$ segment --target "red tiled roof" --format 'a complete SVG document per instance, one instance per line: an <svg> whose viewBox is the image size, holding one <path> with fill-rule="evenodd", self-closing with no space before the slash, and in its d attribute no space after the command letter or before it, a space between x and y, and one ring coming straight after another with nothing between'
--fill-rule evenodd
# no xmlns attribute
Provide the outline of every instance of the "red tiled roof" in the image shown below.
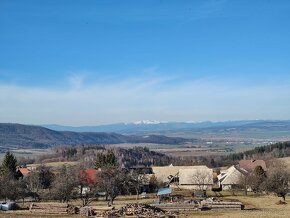
<svg viewBox="0 0 290 218"><path fill-rule="evenodd" d="M30 170L26 168L19 168L19 170L23 176L27 176L30 172Z"/></svg>
<svg viewBox="0 0 290 218"><path fill-rule="evenodd" d="M264 160L242 160L240 161L239 162L239 167L244 169L248 171L252 171L254 170L256 166L260 166L266 171L267 169L266 164Z"/></svg>
<svg viewBox="0 0 290 218"><path fill-rule="evenodd" d="M89 184L94 184L96 181L96 176L98 171L96 169L90 168L91 169L82 170L80 173L80 174L84 181L85 182Z"/></svg>

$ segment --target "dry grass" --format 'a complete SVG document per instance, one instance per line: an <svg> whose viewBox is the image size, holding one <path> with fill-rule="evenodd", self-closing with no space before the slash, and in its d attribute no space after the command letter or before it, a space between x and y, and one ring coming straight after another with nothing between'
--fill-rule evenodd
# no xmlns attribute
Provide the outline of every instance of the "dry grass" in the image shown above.
<svg viewBox="0 0 290 218"><path fill-rule="evenodd" d="M201 148L166 148L150 149L157 152L163 153L170 156L181 157L188 157L203 156L220 155L224 155L229 154L225 149L219 148L214 148L205 147Z"/></svg>
<svg viewBox="0 0 290 218"><path fill-rule="evenodd" d="M81 217L78 215L46 215L34 213L29 212L31 211L25 210L27 211L12 211L0 212L0 217L3 218L27 218L31 217L44 218L54 218L52 217L59 218L78 217Z"/></svg>
<svg viewBox="0 0 290 218"><path fill-rule="evenodd" d="M288 218L290 213L290 200L289 196L286 201L287 201L288 205L278 205L276 204L281 198L274 196L228 196L224 199L235 199L240 201L245 204L245 210L231 210L209 211L199 211L181 214L179 217L181 218L186 217L201 217L205 218L210 217L233 218L254 218L258 217L265 218L279 217L284 218L282 217ZM124 197L118 197L113 205L117 208L121 207L128 203L136 202L135 196L128 196ZM105 207L107 203L104 201L99 201L91 204L100 207ZM152 203L154 199L152 195L152 198L148 199L139 199L138 202L147 203Z"/></svg>
<svg viewBox="0 0 290 218"><path fill-rule="evenodd" d="M209 211L199 211L187 213L185 212L179 216L180 218L191 217L195 217L210 218L214 217L227 218L270 218L275 217L288 218L290 213L290 199L289 197L286 199L287 205L279 205L275 204L282 198L280 198L273 196L228 196L224 199L235 199L240 201L245 204L245 210L231 210ZM13 217L39 217L48 218L55 217L60 218L75 217L79 217L79 215L60 215L58 216L54 215L32 214L27 210L20 210L16 211L0 212L0 217L6 217L4 218ZM114 205L115 208L119 208L129 203L133 203L137 201L134 196L120 196L115 200ZM108 205L106 201L100 200L101 201L96 201L91 204L92 206L96 206L100 208L104 208ZM138 202L147 203L152 203L154 199L152 195L149 199L139 199ZM81 205L81 201L70 202L75 205Z"/></svg>
<svg viewBox="0 0 290 218"><path fill-rule="evenodd" d="M288 167L290 170L290 157L285 157L283 158L278 158L278 160L282 160Z"/></svg>
<svg viewBox="0 0 290 218"><path fill-rule="evenodd" d="M238 196L236 197L226 197L226 199L237 199L245 204L245 210L229 210L213 211L195 212L181 215L180 217L201 217L206 218L210 217L231 218L271 218L275 217L284 218L289 217L290 211L290 200L289 198L285 201L289 204L285 205L279 205L275 204L281 199L274 196L249 197L245 196Z"/></svg>
<svg viewBox="0 0 290 218"><path fill-rule="evenodd" d="M48 149L11 149L10 152L12 152L17 158L20 157L26 157L24 158L33 157L37 157L43 155L52 153L52 150ZM0 153L0 162L1 160L2 162L5 155L5 151L4 153Z"/></svg>
<svg viewBox="0 0 290 218"><path fill-rule="evenodd" d="M78 164L80 162L74 161L68 161L66 162L52 162L40 164L31 164L27 165L28 168L32 168L33 169L41 165L44 165L50 167L61 167L62 165L73 166Z"/></svg>

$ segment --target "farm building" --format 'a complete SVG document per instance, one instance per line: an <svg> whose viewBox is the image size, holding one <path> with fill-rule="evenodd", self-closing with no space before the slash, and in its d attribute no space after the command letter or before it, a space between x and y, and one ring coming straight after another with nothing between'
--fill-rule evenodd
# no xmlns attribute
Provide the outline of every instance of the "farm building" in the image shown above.
<svg viewBox="0 0 290 218"><path fill-rule="evenodd" d="M158 190L157 196L168 196L172 193L172 189L170 188L162 188Z"/></svg>
<svg viewBox="0 0 290 218"><path fill-rule="evenodd" d="M232 189L236 187L240 184L240 180L242 176L248 173L247 171L243 169L233 165L225 171L221 173L218 177L220 184L223 190L228 190Z"/></svg>
<svg viewBox="0 0 290 218"><path fill-rule="evenodd" d="M268 171L267 170L266 164L264 160L240 160L239 163L239 167L244 169L249 172L255 171L254 170L257 166L261 166L262 167L264 171Z"/></svg>
<svg viewBox="0 0 290 218"><path fill-rule="evenodd" d="M183 168L189 168L185 166L177 166L169 165L171 166L157 167L152 167L152 169L153 173L159 182L160 181L166 183L170 181L171 179L172 178L177 176L180 169Z"/></svg>
<svg viewBox="0 0 290 218"><path fill-rule="evenodd" d="M19 173L19 177L23 177L21 178L28 176L31 171L27 168L25 167L18 167L17 170L18 175Z"/></svg>
<svg viewBox="0 0 290 218"><path fill-rule="evenodd" d="M159 167L152 167L153 172L155 176L158 180L167 184L168 186L189 189L208 189L212 187L213 181L213 170L205 166L175 166L169 165L171 166Z"/></svg>
<svg viewBox="0 0 290 218"><path fill-rule="evenodd" d="M167 198L170 198L171 202L172 201L172 197L171 199L170 196L172 193L172 189L170 188L162 188L160 189L159 189L157 194L159 203L163 200Z"/></svg>
<svg viewBox="0 0 290 218"><path fill-rule="evenodd" d="M188 189L203 190L207 190L212 188L213 182L213 170L209 168L206 166L195 166L189 169L180 169L179 172L179 187L181 188Z"/></svg>
<svg viewBox="0 0 290 218"><path fill-rule="evenodd" d="M96 179L98 171L98 170L91 168L89 169L88 169L80 171L80 175L84 183L85 182L87 184L92 185L96 183Z"/></svg>

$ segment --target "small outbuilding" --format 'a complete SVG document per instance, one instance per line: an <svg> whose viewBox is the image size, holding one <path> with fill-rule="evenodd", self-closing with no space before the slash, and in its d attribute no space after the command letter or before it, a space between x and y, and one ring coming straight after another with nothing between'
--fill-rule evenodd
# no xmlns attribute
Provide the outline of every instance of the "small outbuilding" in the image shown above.
<svg viewBox="0 0 290 218"><path fill-rule="evenodd" d="M159 189L157 194L159 203L162 201L172 201L171 196L170 196L172 193L172 189L170 188L162 188L160 189Z"/></svg>
<svg viewBox="0 0 290 218"><path fill-rule="evenodd" d="M158 190L157 196L171 195L170 194L172 193L172 189L170 188L162 188Z"/></svg>

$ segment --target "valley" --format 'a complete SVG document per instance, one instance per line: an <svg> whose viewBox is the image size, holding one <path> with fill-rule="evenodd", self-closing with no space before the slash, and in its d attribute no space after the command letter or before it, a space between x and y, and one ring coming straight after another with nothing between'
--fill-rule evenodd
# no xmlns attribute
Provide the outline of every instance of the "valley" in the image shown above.
<svg viewBox="0 0 290 218"><path fill-rule="evenodd" d="M153 151L160 152L170 156L177 157L219 156L227 155L233 153L246 151L261 146L290 140L290 121L250 121L213 122L191 123L181 123L141 122L134 124L113 124L104 126L78 127L70 127L51 125L45 125L52 129L36 126L0 123L0 151L2 154L9 150L13 151L15 155L21 157L38 156L50 152L50 149L56 146L96 145L100 145L109 148L119 147L122 148L131 148L137 146L146 147ZM83 132L87 130L91 130L91 132ZM109 132L115 129L115 133ZM108 131L106 132L94 132L96 131ZM72 130L79 131L81 132L72 132Z"/></svg>

